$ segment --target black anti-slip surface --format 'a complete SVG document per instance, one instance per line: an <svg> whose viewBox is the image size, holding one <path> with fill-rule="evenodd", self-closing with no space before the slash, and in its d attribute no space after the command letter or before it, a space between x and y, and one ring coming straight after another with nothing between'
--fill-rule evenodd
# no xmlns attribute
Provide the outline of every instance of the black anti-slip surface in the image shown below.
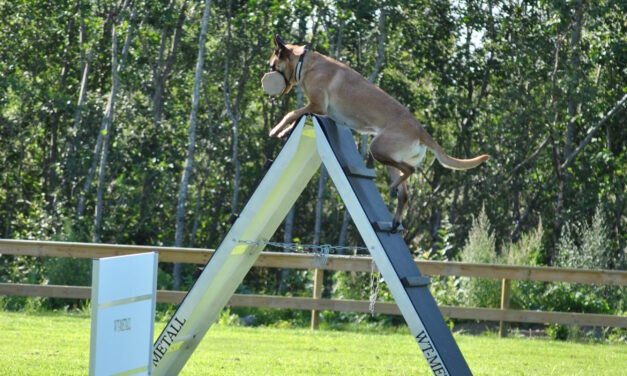
<svg viewBox="0 0 627 376"><path fill-rule="evenodd" d="M472 375L466 362L440 312L433 297L429 291L426 277L422 277L403 238L400 233L393 233L378 226L373 226L380 242L399 279L407 282L402 284L414 307L436 350L450 375ZM330 119L316 116L337 159L371 224L392 222L392 218L374 182L367 173L350 173L350 171L367 171L362 158L357 149L350 129L338 126ZM435 374L439 374L438 369L430 365ZM421 346L428 361L428 352ZM419 343L421 338L416 338Z"/></svg>

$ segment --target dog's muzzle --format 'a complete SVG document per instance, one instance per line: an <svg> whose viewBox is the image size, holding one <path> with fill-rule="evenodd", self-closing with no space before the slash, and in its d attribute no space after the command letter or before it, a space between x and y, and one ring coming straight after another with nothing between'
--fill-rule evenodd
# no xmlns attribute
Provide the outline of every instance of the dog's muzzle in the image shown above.
<svg viewBox="0 0 627 376"><path fill-rule="evenodd" d="M263 90L267 94L271 96L277 96L283 94L287 87L286 81L284 75L277 71L273 71L265 74L261 81Z"/></svg>

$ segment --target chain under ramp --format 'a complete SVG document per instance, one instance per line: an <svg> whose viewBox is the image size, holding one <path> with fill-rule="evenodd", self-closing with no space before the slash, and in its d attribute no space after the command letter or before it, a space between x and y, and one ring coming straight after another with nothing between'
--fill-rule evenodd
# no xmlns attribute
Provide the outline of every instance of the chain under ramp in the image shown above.
<svg viewBox="0 0 627 376"><path fill-rule="evenodd" d="M329 254L334 253L338 254L345 253L345 251L367 251L367 248L362 246L345 246L325 244L312 244L280 242L244 240L237 241L242 244L248 244L265 247L268 246L290 251L296 253L308 253L314 255L314 264L316 268L323 269L326 264Z"/></svg>

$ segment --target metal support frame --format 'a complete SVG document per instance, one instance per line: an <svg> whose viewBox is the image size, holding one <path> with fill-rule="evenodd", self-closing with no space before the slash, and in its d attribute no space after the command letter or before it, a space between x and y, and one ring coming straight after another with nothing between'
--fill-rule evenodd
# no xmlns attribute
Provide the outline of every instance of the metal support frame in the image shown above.
<svg viewBox="0 0 627 376"><path fill-rule="evenodd" d="M272 236L323 161L354 222L393 295L409 327L432 371L437 375L472 375L428 288L428 280L421 276L401 235L373 227L373 223L391 222L391 217L372 179L372 175L365 166L349 130L335 125L331 120L314 115L313 126L305 123L306 117L301 118L288 140L221 244L153 346L153 375L174 375L180 371L258 257L263 248L262 244Z"/></svg>

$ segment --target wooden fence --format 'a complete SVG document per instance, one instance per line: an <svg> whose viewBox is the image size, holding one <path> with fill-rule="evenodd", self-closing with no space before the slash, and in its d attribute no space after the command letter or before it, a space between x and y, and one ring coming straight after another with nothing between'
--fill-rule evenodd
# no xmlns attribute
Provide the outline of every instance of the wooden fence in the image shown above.
<svg viewBox="0 0 627 376"><path fill-rule="evenodd" d="M599 326L627 328L627 316L562 312L547 312L509 309L510 281L517 280L627 286L627 271L609 270L589 270L557 268L428 261L415 261L422 274L433 276L453 276L476 277L502 280L501 309L439 306L443 315L450 318L495 321L500 321L500 335L506 335L506 322L575 324L582 326ZM324 267L317 270L313 254L262 252L254 267L277 268L316 269L313 298L234 294L228 305L235 306L312 310L312 327L317 326L317 311L327 310L350 312L369 312L369 301L326 299L320 298L323 270L361 272L370 272L373 267L371 257L330 255ZM153 251L159 252L159 262L178 262L205 265L215 251L208 249L141 246L13 240L0 239L0 254L21 256L48 257L97 258ZM62 298L89 299L91 295L91 287L0 283L0 295L53 297ZM159 290L158 302L177 304L185 297L185 292ZM376 313L399 315L399 310L393 302L377 302L373 308Z"/></svg>

